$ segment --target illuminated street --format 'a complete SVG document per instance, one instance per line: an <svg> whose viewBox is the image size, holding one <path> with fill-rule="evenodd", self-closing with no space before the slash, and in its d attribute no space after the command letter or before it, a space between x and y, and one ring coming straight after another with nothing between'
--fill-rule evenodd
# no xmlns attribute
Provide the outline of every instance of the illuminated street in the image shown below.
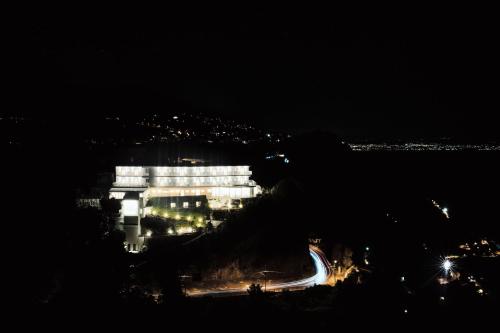
<svg viewBox="0 0 500 333"><path fill-rule="evenodd" d="M333 274L331 266L323 252L317 246L310 245L309 249L311 257L314 263L316 274L308 278L288 282L274 283L269 283L266 287L266 291L273 290L294 289L292 290L304 289L311 286L325 284ZM190 296L206 296L210 295L212 296L216 295L220 296L239 295L247 294L248 285L244 285L239 287L234 287L222 289L205 289L207 290L194 289L188 290L187 294Z"/></svg>

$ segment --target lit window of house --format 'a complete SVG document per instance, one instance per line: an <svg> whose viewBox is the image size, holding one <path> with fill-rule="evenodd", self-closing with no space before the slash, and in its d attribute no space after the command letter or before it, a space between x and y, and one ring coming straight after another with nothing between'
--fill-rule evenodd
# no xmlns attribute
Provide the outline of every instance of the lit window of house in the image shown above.
<svg viewBox="0 0 500 333"><path fill-rule="evenodd" d="M170 204L170 208L176 208L176 203L175 202L171 202Z"/></svg>
<svg viewBox="0 0 500 333"><path fill-rule="evenodd" d="M189 208L189 202L183 202L183 208Z"/></svg>
<svg viewBox="0 0 500 333"><path fill-rule="evenodd" d="M196 207L201 207L201 201L196 201Z"/></svg>

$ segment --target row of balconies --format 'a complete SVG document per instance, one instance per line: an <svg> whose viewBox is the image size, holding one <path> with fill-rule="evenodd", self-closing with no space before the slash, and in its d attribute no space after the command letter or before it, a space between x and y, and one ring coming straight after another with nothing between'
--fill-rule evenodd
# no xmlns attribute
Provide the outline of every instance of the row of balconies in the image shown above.
<svg viewBox="0 0 500 333"><path fill-rule="evenodd" d="M128 177L118 176L117 181L113 184L116 186L154 186L158 187L167 186L224 186L247 185L255 183L249 179L249 176L230 176L208 177L153 177L149 178L143 177Z"/></svg>
<svg viewBox="0 0 500 333"><path fill-rule="evenodd" d="M236 176L250 176L252 173L247 166L214 166L180 167L126 167L116 166L116 176L134 177L161 176Z"/></svg>

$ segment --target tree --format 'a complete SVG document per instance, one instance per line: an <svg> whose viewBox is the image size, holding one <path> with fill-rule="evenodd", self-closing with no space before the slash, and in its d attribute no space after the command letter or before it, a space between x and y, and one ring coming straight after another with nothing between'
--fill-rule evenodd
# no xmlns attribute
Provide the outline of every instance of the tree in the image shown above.
<svg viewBox="0 0 500 333"><path fill-rule="evenodd" d="M256 284L252 283L248 289L247 290L247 291L249 295L254 297L263 295L263 292L260 284Z"/></svg>
<svg viewBox="0 0 500 333"><path fill-rule="evenodd" d="M209 232L213 231L214 228L212 223L213 222L209 221L206 226L207 231Z"/></svg>
<svg viewBox="0 0 500 333"><path fill-rule="evenodd" d="M103 211L109 215L118 214L121 208L121 202L113 198L110 199L104 198L100 200L100 203Z"/></svg>

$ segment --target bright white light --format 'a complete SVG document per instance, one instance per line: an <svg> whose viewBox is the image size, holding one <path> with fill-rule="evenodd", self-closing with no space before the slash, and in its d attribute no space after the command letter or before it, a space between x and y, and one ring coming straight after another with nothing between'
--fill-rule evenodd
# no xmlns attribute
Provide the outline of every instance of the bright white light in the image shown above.
<svg viewBox="0 0 500 333"><path fill-rule="evenodd" d="M170 227L167 231L168 234L171 235L173 234L173 231Z"/></svg>
<svg viewBox="0 0 500 333"><path fill-rule="evenodd" d="M150 231L149 229L146 234L148 236L146 237L151 237L152 233L151 229Z"/></svg>
<svg viewBox="0 0 500 333"><path fill-rule="evenodd" d="M447 259L443 262L442 267L443 267L445 271L449 271L452 267L452 262L449 260Z"/></svg>
<svg viewBox="0 0 500 333"><path fill-rule="evenodd" d="M124 216L138 216L139 212L139 201L137 200L131 200L127 199L129 200L122 200L122 211Z"/></svg>

